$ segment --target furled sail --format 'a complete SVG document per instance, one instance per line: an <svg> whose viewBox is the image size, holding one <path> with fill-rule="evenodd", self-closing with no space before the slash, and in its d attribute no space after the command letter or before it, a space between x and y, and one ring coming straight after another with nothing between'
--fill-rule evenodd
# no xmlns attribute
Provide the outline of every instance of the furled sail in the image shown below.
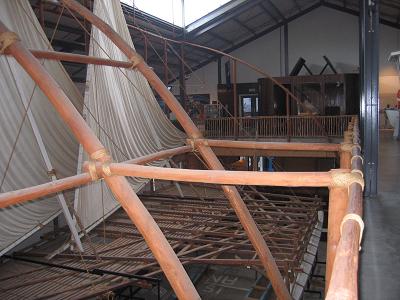
<svg viewBox="0 0 400 300"><path fill-rule="evenodd" d="M59 117L48 100L29 76L12 57L1 55L0 60L0 154L0 166L1 192L19 189L44 183L50 181L50 173L60 178L76 174L79 145L70 131ZM53 196L5 208L0 210L0 254L4 253L22 241L55 217L62 211L57 199L61 196ZM34 13L28 0L17 0L15 1L0 1L0 19L11 30L17 33L26 47L31 49L46 50L53 50ZM55 61L41 61L45 68L59 84L74 103L78 110L82 111L83 99L61 64ZM62 196L72 201L74 192L67 192ZM49 164L54 170L48 169Z"/></svg>
<svg viewBox="0 0 400 300"><path fill-rule="evenodd" d="M138 71L91 65L88 69L84 113L86 117L86 121L109 151L115 160L122 161L166 149L182 145L185 137L168 119L160 108L146 79ZM102 182L97 182L79 189L75 201L75 206L84 226L89 229L105 216L109 215L119 206L106 185ZM94 2L94 13L106 22L133 47L132 40L121 8L120 1L98 0ZM127 60L127 58L105 35L96 28L92 27L89 55L117 60ZM134 179L130 181L137 192L147 181L147 180ZM83 161L88 160L87 155L82 156ZM167 162L160 162L156 165L165 165Z"/></svg>

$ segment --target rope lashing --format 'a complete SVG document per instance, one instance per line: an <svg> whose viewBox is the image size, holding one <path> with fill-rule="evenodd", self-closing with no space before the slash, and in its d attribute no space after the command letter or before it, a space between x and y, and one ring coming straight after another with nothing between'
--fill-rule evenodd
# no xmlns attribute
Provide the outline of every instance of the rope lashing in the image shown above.
<svg viewBox="0 0 400 300"><path fill-rule="evenodd" d="M340 228L340 233L342 236L342 231L344 223L350 220L357 222L360 228L360 234L359 243L360 247L359 250L361 250L361 243L365 226L365 225L360 215L352 213L348 213L350 214L345 215L341 223Z"/></svg>
<svg viewBox="0 0 400 300"><path fill-rule="evenodd" d="M106 149L104 148L101 149L94 152L90 155L91 160L98 160L105 157L109 156L109 155Z"/></svg>
<svg viewBox="0 0 400 300"><path fill-rule="evenodd" d="M0 43L1 47L0 50L0 54L3 54L6 49L15 42L20 40L17 34L13 32L9 31L8 32L4 32L0 34Z"/></svg>
<svg viewBox="0 0 400 300"><path fill-rule="evenodd" d="M92 181L97 181L99 178L97 174L96 163L95 161L89 161L88 166L88 170L91 177Z"/></svg>
<svg viewBox="0 0 400 300"><path fill-rule="evenodd" d="M351 184L356 183L360 185L363 191L364 189L364 181L362 176L358 173L352 172L354 173L346 172L331 172L333 186L338 187L346 187L350 188Z"/></svg>
<svg viewBox="0 0 400 300"><path fill-rule="evenodd" d="M359 174L363 179L364 175L363 177L363 172L362 171L357 169L353 169L352 171L351 169L351 173L354 173Z"/></svg>
<svg viewBox="0 0 400 300"><path fill-rule="evenodd" d="M140 55L136 53L136 54L129 58L129 61L132 62L132 66L130 68L132 69L136 68L137 65L144 61L144 59Z"/></svg>
<svg viewBox="0 0 400 300"><path fill-rule="evenodd" d="M361 153L361 146L358 144L353 144L353 147L352 145L351 150L353 150L353 148L358 148Z"/></svg>
<svg viewBox="0 0 400 300"><path fill-rule="evenodd" d="M102 165L102 170L104 174L104 175L108 176L112 176L112 173L110 169L110 163L112 162L107 162Z"/></svg>
<svg viewBox="0 0 400 300"><path fill-rule="evenodd" d="M362 156L358 155L354 155L353 157L352 155L351 162L352 165L353 161L353 160L357 158L361 160L361 163L364 164L364 160Z"/></svg>
<svg viewBox="0 0 400 300"><path fill-rule="evenodd" d="M205 139L199 138L201 139L193 138L188 138L190 139L186 139L186 144L192 147L192 152L196 152L197 150L197 144L201 143L202 144L206 146L208 146L209 145L207 140Z"/></svg>
<svg viewBox="0 0 400 300"><path fill-rule="evenodd" d="M340 146L340 151L343 152L351 152L352 148L353 148L353 144L351 143L341 143Z"/></svg>

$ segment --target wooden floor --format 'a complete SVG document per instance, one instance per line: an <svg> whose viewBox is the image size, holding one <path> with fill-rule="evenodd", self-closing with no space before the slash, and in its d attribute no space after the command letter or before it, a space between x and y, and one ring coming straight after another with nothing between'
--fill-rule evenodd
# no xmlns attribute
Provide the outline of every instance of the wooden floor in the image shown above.
<svg viewBox="0 0 400 300"><path fill-rule="evenodd" d="M162 278L162 272L140 234L128 218L124 211L120 209L93 230L83 241L85 252L82 254L68 249L48 260L49 255L69 238L67 230L55 237L48 233L41 242L26 250L14 254L17 258L49 263L54 265L44 265L18 260L9 260L0 266L0 299L79 299L110 294L129 286L149 289L157 286L157 280L145 280L141 278L130 278L131 273L152 278ZM211 265L232 266L262 270L262 265L229 204L218 187L182 185L184 197L179 197L175 187L168 188L152 193L144 193L139 196L160 227L183 264L188 265ZM296 280L297 275L303 272L302 263L318 219L318 212L321 208L321 200L314 197L300 197L289 195L261 193L256 190L242 189L241 194L258 225L284 277L292 283Z"/></svg>

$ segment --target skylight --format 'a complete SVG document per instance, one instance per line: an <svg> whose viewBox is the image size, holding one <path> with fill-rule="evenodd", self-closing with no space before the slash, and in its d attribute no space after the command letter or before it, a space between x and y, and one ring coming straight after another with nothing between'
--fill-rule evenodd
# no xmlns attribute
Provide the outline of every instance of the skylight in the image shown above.
<svg viewBox="0 0 400 300"><path fill-rule="evenodd" d="M134 4L136 8L178 26L182 27L182 0L120 0L123 2L131 6ZM231 0L184 0L185 12L185 24L186 26L226 3Z"/></svg>

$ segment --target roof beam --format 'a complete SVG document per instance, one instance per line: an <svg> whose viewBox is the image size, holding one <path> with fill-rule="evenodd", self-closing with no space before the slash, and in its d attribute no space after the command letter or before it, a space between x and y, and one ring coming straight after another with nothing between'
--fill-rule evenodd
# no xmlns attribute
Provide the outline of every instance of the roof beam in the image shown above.
<svg viewBox="0 0 400 300"><path fill-rule="evenodd" d="M262 9L264 11L277 23L280 21L271 13L269 9L266 8L263 4L264 3L260 3L259 5Z"/></svg>
<svg viewBox="0 0 400 300"><path fill-rule="evenodd" d="M323 4L319 0L318 2L311 6L286 19L286 21L282 21L277 23L270 27L269 27L262 31L252 36L229 48L224 49L221 51L228 53L229 53L249 43L254 40L263 36L292 21L306 14L319 7ZM207 60L205 60L198 65L194 67L193 66L193 70L196 70L204 66L220 57L221 55L216 54L211 57Z"/></svg>
<svg viewBox="0 0 400 300"><path fill-rule="evenodd" d="M298 11L302 11L302 9L298 2L296 1L298 0L292 0L292 1L295 5Z"/></svg>
<svg viewBox="0 0 400 300"><path fill-rule="evenodd" d="M232 19L232 20L252 34L255 34L256 32L248 26L242 22L235 18Z"/></svg>
<svg viewBox="0 0 400 300"><path fill-rule="evenodd" d="M211 31L207 32L207 34L208 34L215 38L216 39L218 39L224 42L225 43L232 45L234 45L234 43L232 41L225 38L218 34Z"/></svg>
<svg viewBox="0 0 400 300"><path fill-rule="evenodd" d="M240 5L240 7L238 7L229 11L228 11L222 15L219 16L212 19L200 26L190 31L188 31L187 37L192 40L203 34L220 25L241 14L245 12L249 9L249 6L245 3ZM256 5L263 2L265 0L256 0L251 3L252 5Z"/></svg>
<svg viewBox="0 0 400 300"><path fill-rule="evenodd" d="M275 12L279 17L282 20L286 20L285 16L283 14L271 0L266 0L267 3L272 7Z"/></svg>
<svg viewBox="0 0 400 300"><path fill-rule="evenodd" d="M359 16L359 11L357 11L353 9L342 7L342 6L331 3L330 2L322 1L322 5L326 7L340 11L346 13L356 16ZM381 24L392 27L398 29L400 29L400 24L399 24L395 22L389 21L380 17L379 22Z"/></svg>

